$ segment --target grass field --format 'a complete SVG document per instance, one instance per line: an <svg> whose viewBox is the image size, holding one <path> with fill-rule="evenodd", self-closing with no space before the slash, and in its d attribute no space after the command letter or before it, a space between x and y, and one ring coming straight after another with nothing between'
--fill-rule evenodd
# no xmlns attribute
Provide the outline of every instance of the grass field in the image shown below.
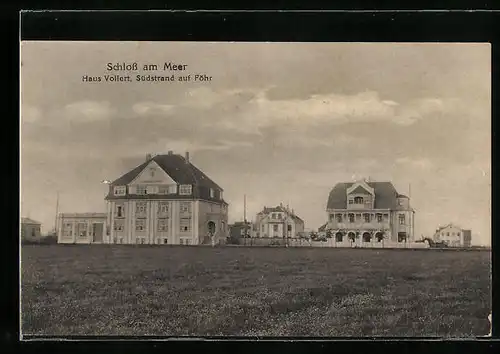
<svg viewBox="0 0 500 354"><path fill-rule="evenodd" d="M490 282L491 254L487 251L398 250L259 248L229 247L223 248L144 246L22 246L22 334L55 335L116 335L275 336L423 336L466 337L487 335L489 329L488 315L491 308Z"/></svg>

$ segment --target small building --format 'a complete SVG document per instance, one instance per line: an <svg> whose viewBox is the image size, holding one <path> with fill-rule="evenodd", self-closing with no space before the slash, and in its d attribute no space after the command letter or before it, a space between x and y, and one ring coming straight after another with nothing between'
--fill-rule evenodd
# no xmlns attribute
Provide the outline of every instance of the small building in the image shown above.
<svg viewBox="0 0 500 354"><path fill-rule="evenodd" d="M280 204L279 206L273 207L264 207L263 210L256 215L254 234L255 237L262 237L299 238L299 233L304 231L304 221L294 213L294 210Z"/></svg>
<svg viewBox="0 0 500 354"><path fill-rule="evenodd" d="M63 244L99 244L104 243L104 240L107 233L107 213L62 213L58 215L57 222L57 233L58 243Z"/></svg>
<svg viewBox="0 0 500 354"><path fill-rule="evenodd" d="M229 236L231 240L233 243L238 241L242 238L246 238L250 237L252 233L253 227L252 223L248 222L239 221L234 223L229 226L230 231L230 235Z"/></svg>
<svg viewBox="0 0 500 354"><path fill-rule="evenodd" d="M22 217L21 220L20 229L21 237L21 241L39 241L41 238L41 223L32 219L26 217Z"/></svg>
<svg viewBox="0 0 500 354"><path fill-rule="evenodd" d="M450 247L471 247L471 230L463 229L456 225L451 223L437 228L433 238L435 242L442 242Z"/></svg>

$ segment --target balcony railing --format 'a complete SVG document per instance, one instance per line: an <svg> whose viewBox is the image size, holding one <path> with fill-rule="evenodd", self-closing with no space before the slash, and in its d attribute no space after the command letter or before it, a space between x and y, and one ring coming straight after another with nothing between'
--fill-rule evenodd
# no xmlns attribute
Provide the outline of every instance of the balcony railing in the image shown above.
<svg viewBox="0 0 500 354"><path fill-rule="evenodd" d="M391 227L389 221L384 221L380 222L376 221L367 222L361 221L356 221L352 223L350 222L338 222L335 220L328 222L328 227L332 228L347 229L353 229L357 228L362 229L374 229L387 228Z"/></svg>

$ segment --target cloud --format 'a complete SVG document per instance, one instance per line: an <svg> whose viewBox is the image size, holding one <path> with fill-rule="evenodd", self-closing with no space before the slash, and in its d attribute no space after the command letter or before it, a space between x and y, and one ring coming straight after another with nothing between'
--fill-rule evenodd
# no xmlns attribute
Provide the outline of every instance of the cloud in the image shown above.
<svg viewBox="0 0 500 354"><path fill-rule="evenodd" d="M211 110L215 113L207 124L215 129L228 130L247 133L260 134L262 128L277 126L294 128L308 126L313 127L328 124L346 124L354 122L388 122L400 125L411 125L417 121L435 113L446 112L454 107L452 101L435 98L421 98L408 102L402 103L389 99L382 99L376 91L367 91L349 95L333 93L312 95L304 98L280 99L270 99L268 95L269 88L249 88L237 90L214 90L209 87L201 87L188 91L176 106L186 109L200 109Z"/></svg>
<svg viewBox="0 0 500 354"><path fill-rule="evenodd" d="M73 122L80 122L99 121L107 119L114 115L117 111L116 108L112 107L111 103L107 101L79 101L66 105L60 113L64 116L62 117Z"/></svg>
<svg viewBox="0 0 500 354"><path fill-rule="evenodd" d="M402 166L404 168L411 168L415 169L427 170L433 167L433 164L431 160L426 158L416 158L403 157L395 159L396 165Z"/></svg>
<svg viewBox="0 0 500 354"><path fill-rule="evenodd" d="M160 104L153 102L140 102L140 103L133 104L132 109L137 115L142 116L150 114L152 115L157 114L161 114L165 113L172 112L175 106L174 105L164 104Z"/></svg>
<svg viewBox="0 0 500 354"><path fill-rule="evenodd" d="M29 105L23 105L21 108L21 119L23 123L31 123L39 121L42 117L42 113L41 110L36 107Z"/></svg>

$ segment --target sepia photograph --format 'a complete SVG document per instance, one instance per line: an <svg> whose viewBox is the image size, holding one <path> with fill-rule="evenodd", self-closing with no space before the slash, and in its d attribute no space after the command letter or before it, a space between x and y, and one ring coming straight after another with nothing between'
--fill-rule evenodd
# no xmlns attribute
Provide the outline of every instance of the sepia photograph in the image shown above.
<svg viewBox="0 0 500 354"><path fill-rule="evenodd" d="M250 338L282 337L325 338L475 338L491 336L491 46L487 43L263 42L20 41L20 307L21 337L128 336Z"/></svg>

